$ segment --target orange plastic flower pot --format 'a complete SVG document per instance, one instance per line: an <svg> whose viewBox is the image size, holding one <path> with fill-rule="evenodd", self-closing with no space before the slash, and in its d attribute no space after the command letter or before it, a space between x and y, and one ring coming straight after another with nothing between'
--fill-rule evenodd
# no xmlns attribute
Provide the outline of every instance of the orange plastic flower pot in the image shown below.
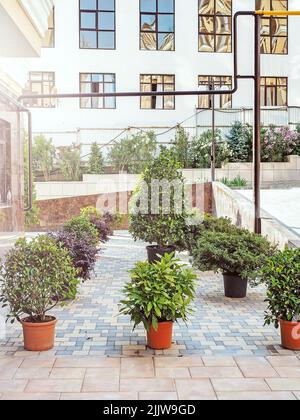
<svg viewBox="0 0 300 420"><path fill-rule="evenodd" d="M172 346L173 326L173 322L162 322L158 324L158 328L157 332L151 325L149 332L147 333L148 341L148 346L153 349L159 350L168 349Z"/></svg>
<svg viewBox="0 0 300 420"><path fill-rule="evenodd" d="M298 351L300 350L300 322L291 322L280 320L281 332L282 342L282 346L287 349L291 350Z"/></svg>
<svg viewBox="0 0 300 420"><path fill-rule="evenodd" d="M23 328L24 346L25 350L30 351L44 351L51 350L54 346L55 332L55 328L57 321L54 317L49 322L41 323L32 323L25 320L21 321Z"/></svg>

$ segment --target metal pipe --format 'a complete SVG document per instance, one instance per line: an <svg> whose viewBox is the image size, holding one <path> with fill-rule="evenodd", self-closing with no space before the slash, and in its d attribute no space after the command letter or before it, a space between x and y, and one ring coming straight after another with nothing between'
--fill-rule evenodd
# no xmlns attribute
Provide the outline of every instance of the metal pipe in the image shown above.
<svg viewBox="0 0 300 420"><path fill-rule="evenodd" d="M215 126L215 95L212 95L212 138L211 157L211 178L212 182L216 182L216 145ZM214 91L214 82L213 80L211 86L210 84L210 89Z"/></svg>
<svg viewBox="0 0 300 420"><path fill-rule="evenodd" d="M261 44L261 15L256 13L255 18L255 58L254 101L254 196L255 218L255 226L254 224L255 233L261 234L262 230L261 221L261 194L260 190L261 186L261 50L260 52Z"/></svg>

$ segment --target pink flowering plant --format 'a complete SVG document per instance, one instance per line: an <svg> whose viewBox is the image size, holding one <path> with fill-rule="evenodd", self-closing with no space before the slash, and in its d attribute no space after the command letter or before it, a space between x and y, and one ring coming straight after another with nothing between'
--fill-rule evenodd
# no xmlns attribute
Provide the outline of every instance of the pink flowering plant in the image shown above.
<svg viewBox="0 0 300 420"><path fill-rule="evenodd" d="M262 130L262 162L287 162L287 157L297 152L296 151L298 140L298 133L292 130L288 127L284 127L276 128L275 126L271 126L267 129Z"/></svg>

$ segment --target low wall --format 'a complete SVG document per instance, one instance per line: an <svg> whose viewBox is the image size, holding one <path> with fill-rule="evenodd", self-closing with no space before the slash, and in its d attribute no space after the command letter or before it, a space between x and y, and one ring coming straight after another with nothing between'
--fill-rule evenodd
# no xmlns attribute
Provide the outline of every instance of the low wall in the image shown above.
<svg viewBox="0 0 300 420"><path fill-rule="evenodd" d="M97 206L97 204L103 209L104 207L111 211L116 211L120 213L123 219L122 224L117 228L122 229L128 229L128 205L132 192L128 191L122 192L90 195L84 196L68 197L56 199L41 200L37 202L38 207L40 211L40 224L34 227L34 230L39 231L44 231L55 230L59 228L73 216L78 216L82 208L89 206ZM192 206L200 208L203 211L210 214L212 210L212 187L211 183L204 183L206 184L192 185Z"/></svg>
<svg viewBox="0 0 300 420"><path fill-rule="evenodd" d="M254 230L254 207L251 202L236 191L235 192L221 183L217 182L212 185L213 196L212 213L218 217L229 217L233 223L240 227L244 227L252 231ZM262 233L272 242L279 245L280 248L284 248L287 245L299 241L299 237L290 230L281 224L266 212L262 212Z"/></svg>
<svg viewBox="0 0 300 420"><path fill-rule="evenodd" d="M108 193L132 191L140 179L140 175L136 174L125 174L91 175L83 175L83 182L36 182L36 186L37 200L43 200L79 196L84 196ZM284 184L294 185L300 185L300 156L289 156L289 162L283 163L262 163L261 173L262 183L262 187L267 187ZM226 178L232 180L238 176L246 180L249 187L253 184L253 163L228 163L221 168L216 170L216 179L219 180ZM182 171L187 183L194 184L207 182L211 181L211 169L186 169Z"/></svg>

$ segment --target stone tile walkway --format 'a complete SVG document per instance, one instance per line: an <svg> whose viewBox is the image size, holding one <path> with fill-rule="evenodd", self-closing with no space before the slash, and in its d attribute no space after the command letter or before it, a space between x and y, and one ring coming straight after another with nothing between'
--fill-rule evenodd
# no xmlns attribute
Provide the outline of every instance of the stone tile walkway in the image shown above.
<svg viewBox="0 0 300 420"><path fill-rule="evenodd" d="M279 354L289 355L293 353L281 348L279 333L272 327L264 327L263 322L265 307L264 299L265 295L262 288L250 289L246 299L237 301L225 299L221 276L199 273L195 311L188 325L181 323L175 326L173 349L155 352L145 347L145 333L142 327L133 332L128 317L118 317L119 302L122 296L121 290L125 282L129 280L128 270L133 267L135 261L146 259L145 244L133 242L127 232L118 232L112 240L103 247L97 264L95 277L82 285L80 294L75 303L59 309L54 313L58 318L56 345L52 355L57 356L135 356L167 355L172 356L188 355L209 356L247 356L251 355L264 356ZM0 355L14 355L22 357L25 353L22 346L23 339L20 325L12 326L8 323L6 338L0 341ZM184 254L182 259L188 259Z"/></svg>
<svg viewBox="0 0 300 420"><path fill-rule="evenodd" d="M50 354L37 355L26 353L26 357L9 356L0 357L0 399L7 400L27 399L32 400L139 400L228 400L232 399L273 400L300 400L300 358L295 356L247 357L174 357L112 357L84 356L80 357L68 356L55 357Z"/></svg>

